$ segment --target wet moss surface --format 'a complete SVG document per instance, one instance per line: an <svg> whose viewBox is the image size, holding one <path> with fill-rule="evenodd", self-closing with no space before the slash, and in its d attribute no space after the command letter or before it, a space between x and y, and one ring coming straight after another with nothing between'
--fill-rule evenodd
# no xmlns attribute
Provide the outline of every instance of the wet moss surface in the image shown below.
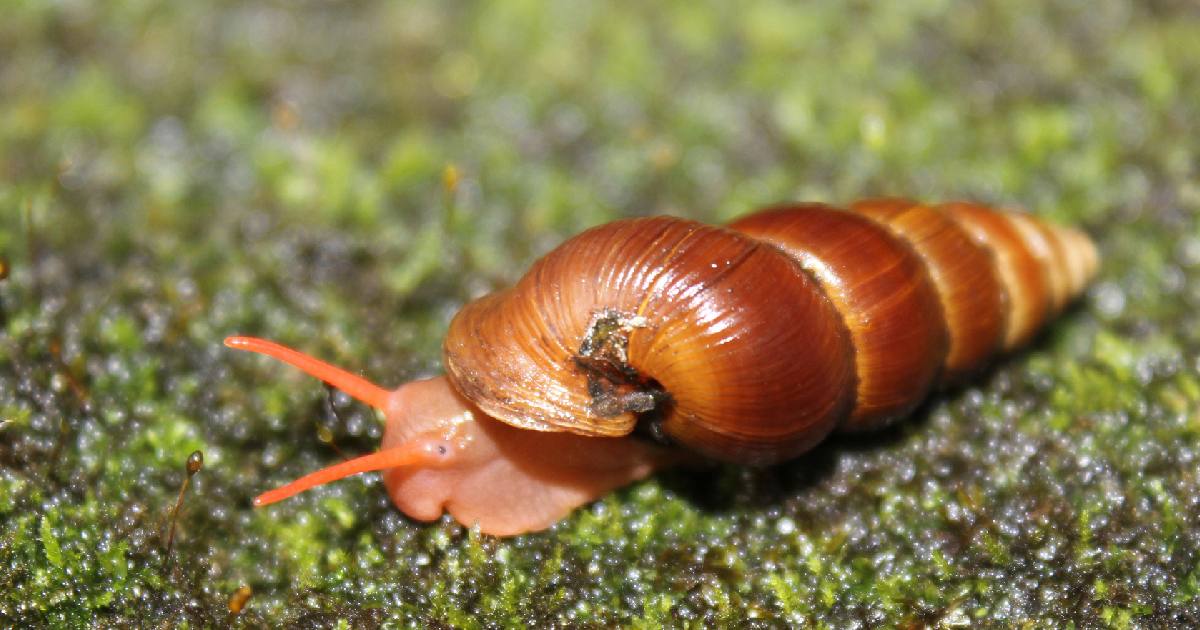
<svg viewBox="0 0 1200 630"><path fill-rule="evenodd" d="M0 19L0 404L0 625L289 626L872 626L1193 627L1200 622L1200 176L1200 15L1190 2L1053 2L759 3L735 9L684 3L301 3L17 2ZM911 420L875 436L834 439L798 461L774 468L665 473L600 500L546 532L499 541L448 522L415 524L390 506L375 475L342 481L259 511L249 505L256 492L377 444L381 427L372 412L284 367L223 349L222 336L244 332L279 339L390 385L439 371L439 345L449 317L464 301L508 282L566 235L612 218L663 212L718 222L778 199L842 200L885 193L1021 205L1094 234L1105 257L1101 277L1076 308L972 385L934 398ZM192 451L202 450L205 466L192 478L168 555L169 519ZM252 592L237 615L229 605L241 586Z"/></svg>

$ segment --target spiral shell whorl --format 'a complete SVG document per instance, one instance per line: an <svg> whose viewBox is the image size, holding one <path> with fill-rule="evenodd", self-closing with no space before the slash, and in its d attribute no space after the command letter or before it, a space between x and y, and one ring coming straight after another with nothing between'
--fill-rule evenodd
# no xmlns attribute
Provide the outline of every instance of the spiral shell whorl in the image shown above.
<svg viewBox="0 0 1200 630"><path fill-rule="evenodd" d="M899 199L881 199L856 202L852 208L885 226L911 246L923 260L926 269L937 290L949 335L950 346L945 361L942 377L944 384L961 382L975 373L1000 349L1006 320L1006 297L990 252L976 243L967 231L945 213L930 207Z"/></svg>
<svg viewBox="0 0 1200 630"><path fill-rule="evenodd" d="M514 287L468 304L453 320L443 350L448 374L457 389L486 413L509 424L535 430L562 430L593 436L624 436L645 420L673 440L712 458L761 465L791 458L815 444L837 426L851 431L878 426L910 412L934 386L958 381L979 370L995 353L1019 346L1084 288L1099 262L1093 244L1082 232L962 202L929 207L898 198L856 202L851 213L815 203L780 207L749 215L722 229L671 217L617 221L579 234L539 260Z"/></svg>
<svg viewBox="0 0 1200 630"><path fill-rule="evenodd" d="M840 426L847 431L875 428L908 414L935 383L942 366L948 343L948 335L937 292L921 259L906 243L866 216L818 204L798 204L760 211L731 223L732 229L777 246L815 277L850 332L855 353L857 393L853 412Z"/></svg>
<svg viewBox="0 0 1200 630"><path fill-rule="evenodd" d="M508 423L535 429L553 428L597 436L620 436L632 431L647 401L660 413L659 424L665 434L692 449L715 458L763 464L796 455L821 440L849 410L855 391L851 342L835 311L813 279L789 258L771 246L726 229L668 217L613 222L582 233L542 258L513 289L469 304L454 319L443 350L448 374L460 391L485 412ZM657 390L662 399L645 399ZM790 308L763 308L772 303Z"/></svg>

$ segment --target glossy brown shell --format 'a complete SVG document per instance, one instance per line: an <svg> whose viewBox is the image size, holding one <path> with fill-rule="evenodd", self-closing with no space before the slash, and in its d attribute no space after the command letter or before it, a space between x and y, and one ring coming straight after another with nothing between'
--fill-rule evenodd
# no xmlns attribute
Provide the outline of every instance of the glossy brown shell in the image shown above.
<svg viewBox="0 0 1200 630"><path fill-rule="evenodd" d="M858 430L880 426L908 413L936 386L961 380L979 370L995 353L1026 343L1043 323L1079 293L1097 269L1096 250L1086 235L1020 214L999 212L966 202L927 207L904 199L858 201L849 211L818 204L780 206L751 214L723 229L669 216L618 221L583 232L540 259L515 286L466 305L453 320L444 345L445 366L455 387L487 414L520 428L613 437L629 434L640 424L710 458L762 465L795 457L835 429Z"/></svg>

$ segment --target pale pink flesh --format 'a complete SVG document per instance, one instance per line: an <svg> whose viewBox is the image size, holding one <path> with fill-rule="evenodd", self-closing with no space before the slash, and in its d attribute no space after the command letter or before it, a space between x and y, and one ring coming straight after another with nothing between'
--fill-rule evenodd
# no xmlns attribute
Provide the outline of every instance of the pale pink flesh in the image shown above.
<svg viewBox="0 0 1200 630"><path fill-rule="evenodd" d="M383 481L393 502L408 515L419 520L436 520L445 510L463 525L477 525L483 533L503 536L542 530L580 506L666 466L683 461L682 455L634 438L595 438L563 433L548 433L514 428L485 415L459 395L444 377L412 382L390 392L358 376L273 342L247 337L230 337L224 342L228 347L266 354L294 366L385 412L387 421L380 451L331 466L256 497L255 505L266 505L319 485L361 472L383 470Z"/></svg>

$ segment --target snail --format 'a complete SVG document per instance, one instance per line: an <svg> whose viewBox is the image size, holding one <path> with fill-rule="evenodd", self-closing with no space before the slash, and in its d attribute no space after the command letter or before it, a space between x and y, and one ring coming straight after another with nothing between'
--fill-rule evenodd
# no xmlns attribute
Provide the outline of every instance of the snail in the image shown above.
<svg viewBox="0 0 1200 630"><path fill-rule="evenodd" d="M387 423L379 451L314 472L254 499L260 507L357 472L380 471L392 502L415 520L437 520L445 510L461 523L500 536L544 529L591 500L667 466L709 460L762 466L794 458L834 432L876 429L910 413L929 392L961 382L983 369L991 357L1026 344L1041 325L1079 295L1098 269L1098 251L1084 232L966 202L926 205L898 198L858 201L846 209L811 203L769 207L719 228L671 216L621 220L584 231L544 256L515 285L466 304L453 318L443 345L444 376L409 383L391 391L285 346L252 337L229 337L226 346L268 355L291 364L383 412Z"/></svg>

